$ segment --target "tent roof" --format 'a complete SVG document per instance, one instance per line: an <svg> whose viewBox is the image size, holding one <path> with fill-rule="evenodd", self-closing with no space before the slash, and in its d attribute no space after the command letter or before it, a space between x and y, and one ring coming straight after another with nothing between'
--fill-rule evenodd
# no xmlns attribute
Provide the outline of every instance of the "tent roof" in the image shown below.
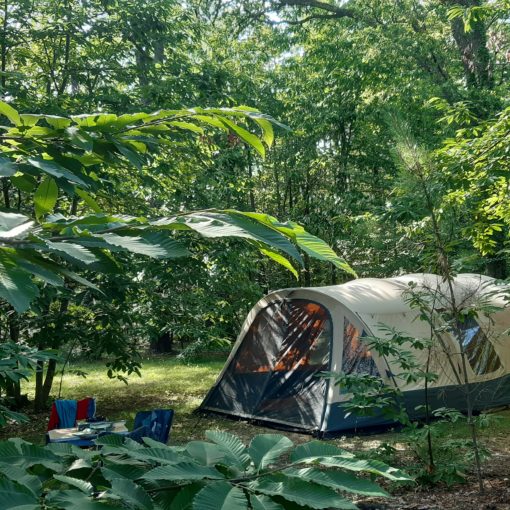
<svg viewBox="0 0 510 510"><path fill-rule="evenodd" d="M300 289L292 289L292 291L311 291L326 295L340 302L354 312L361 314L393 314L409 312L410 308L403 298L402 293L408 286L410 282L415 282L421 288L434 290L439 288L442 295L448 296L447 284L437 275L422 273L418 273L383 279L372 278L358 279L339 285ZM454 280L454 287L457 303L463 303L475 295L479 296L493 292L496 288L494 279L483 275L473 274L458 274ZM491 301L504 306L505 302L494 297Z"/></svg>

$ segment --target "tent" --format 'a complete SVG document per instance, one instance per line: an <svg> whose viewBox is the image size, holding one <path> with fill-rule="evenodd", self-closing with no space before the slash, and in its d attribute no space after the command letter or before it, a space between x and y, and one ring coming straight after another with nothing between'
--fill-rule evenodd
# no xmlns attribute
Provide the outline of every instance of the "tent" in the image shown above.
<svg viewBox="0 0 510 510"><path fill-rule="evenodd" d="M413 419L420 417L419 405L424 403L424 381L407 384L397 376L399 369L391 359L370 351L363 338L368 336L384 338L389 327L415 338L431 338L430 323L419 318L419 311L409 305L408 293L410 284L425 290L428 296L435 296L430 308L438 310L446 306L448 287L438 276L427 274L412 274L388 279L360 279L339 285L314 288L297 288L275 291L260 300L248 314L236 343L219 377L200 406L200 410L258 422L271 427L312 433L320 437L334 435L345 431L391 424L384 415L368 416L346 415L344 404L350 397L329 379L320 376L321 372L365 373L380 376L387 385L400 388L406 408ZM510 313L504 293L509 288L500 286L490 277L471 274L459 274L453 281L455 300L464 309L478 306L481 301L492 307L490 315L480 314L463 322L463 341L468 362L467 370L475 411L510 403L510 342L506 332L510 327ZM458 342L445 331L437 333L441 341L434 341L430 354L428 349L413 351L416 358L425 365L429 361L429 370L439 375L437 381L429 384L428 397L431 408L450 407L465 411L465 395L452 368L461 366Z"/></svg>

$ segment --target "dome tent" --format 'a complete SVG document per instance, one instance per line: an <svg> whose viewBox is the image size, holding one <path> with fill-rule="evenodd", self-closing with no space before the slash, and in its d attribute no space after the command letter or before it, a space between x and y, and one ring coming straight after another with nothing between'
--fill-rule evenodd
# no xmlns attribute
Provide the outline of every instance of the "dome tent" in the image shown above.
<svg viewBox="0 0 510 510"><path fill-rule="evenodd" d="M446 284L438 276L427 274L413 274L385 279L359 279L341 285L312 288L298 288L275 291L260 300L249 313L223 370L200 406L200 410L260 422L270 426L327 436L349 430L390 424L388 417L346 415L343 405L350 397L327 378L320 377L321 372L365 373L380 376L386 385L400 388L408 413L414 418L420 417L416 407L424 403L424 381L407 384L396 376L399 369L392 360L369 350L362 338L368 336L385 338L389 327L414 338L430 338L431 330L429 323L419 319L419 311L410 307L404 294L412 281L419 289L441 296L447 296ZM482 300L493 308L490 317L482 314L465 322L463 340L468 361L467 371L475 409L480 410L510 403L510 342L506 333L510 326L510 310L501 288L490 277L461 273L452 281L456 302L466 309ZM434 342L429 358L428 349L413 351L416 359L424 365L429 361L429 371L437 374L438 379L429 385L429 403L432 408L451 407L464 410L465 395L452 368L460 365L459 345L451 335L441 332L441 342ZM436 309L445 308L444 299L437 299Z"/></svg>

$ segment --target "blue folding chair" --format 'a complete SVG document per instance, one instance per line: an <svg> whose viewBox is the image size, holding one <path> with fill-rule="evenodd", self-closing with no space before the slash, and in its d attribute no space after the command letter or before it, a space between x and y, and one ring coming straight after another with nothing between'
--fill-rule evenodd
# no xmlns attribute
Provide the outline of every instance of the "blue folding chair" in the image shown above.
<svg viewBox="0 0 510 510"><path fill-rule="evenodd" d="M126 433L112 432L108 431L99 433L99 437L114 435L120 435L123 437L128 437L133 440L143 444L143 438L146 437L165 444L167 443L174 416L174 411L170 409L158 409L150 411L141 411L136 413L133 430Z"/></svg>

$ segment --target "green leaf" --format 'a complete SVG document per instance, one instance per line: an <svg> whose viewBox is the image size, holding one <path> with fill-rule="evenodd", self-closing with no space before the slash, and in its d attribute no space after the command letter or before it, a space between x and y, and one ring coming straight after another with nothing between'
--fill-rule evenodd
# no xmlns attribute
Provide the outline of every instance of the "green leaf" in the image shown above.
<svg viewBox="0 0 510 510"><path fill-rule="evenodd" d="M217 445L202 441L190 441L186 446L186 452L201 464L207 466L212 466L225 460L225 454Z"/></svg>
<svg viewBox="0 0 510 510"><path fill-rule="evenodd" d="M264 146L258 137L242 127L228 119L222 116L221 120L242 140L250 146L251 146L261 155L259 156L265 157L265 150Z"/></svg>
<svg viewBox="0 0 510 510"><path fill-rule="evenodd" d="M21 237L29 231L35 223L28 218L28 217L21 214L0 212L0 238L10 238Z"/></svg>
<svg viewBox="0 0 510 510"><path fill-rule="evenodd" d="M104 510L107 508L112 508L112 506L95 500L76 490L67 490L63 491L50 491L45 498L45 503L51 507L55 507L59 509L70 510Z"/></svg>
<svg viewBox="0 0 510 510"><path fill-rule="evenodd" d="M67 127L72 123L71 119L63 117L51 115L45 115L44 118L47 123L53 128L59 130L63 129Z"/></svg>
<svg viewBox="0 0 510 510"><path fill-rule="evenodd" d="M145 490L141 487L137 485L132 481L124 478L125 479L114 479L112 482L111 492L116 495L136 509L145 510L153 510L153 504L151 499Z"/></svg>
<svg viewBox="0 0 510 510"><path fill-rule="evenodd" d="M19 484L7 479L0 479L0 508L3 510L18 510L16 509L28 510L32 509L37 510L41 508L36 497L29 489Z"/></svg>
<svg viewBox="0 0 510 510"><path fill-rule="evenodd" d="M249 484L250 491L258 492L270 496L278 496L303 506L315 509L328 509L332 508L346 510L357 510L357 506L348 500L342 497L330 488L306 481L292 478L288 478L281 474L262 477L254 481Z"/></svg>
<svg viewBox="0 0 510 510"><path fill-rule="evenodd" d="M274 501L269 497L264 495L256 494L250 494L249 499L250 497L250 503L253 510L284 510L284 507Z"/></svg>
<svg viewBox="0 0 510 510"><path fill-rule="evenodd" d="M58 198L58 188L53 178L46 176L41 182L34 195L34 205L36 218L39 219L43 216L53 211L53 210Z"/></svg>
<svg viewBox="0 0 510 510"><path fill-rule="evenodd" d="M295 463L315 460L320 457L339 455L345 457L349 456L355 459L354 455L347 451L339 448L332 444L322 441L315 440L298 445L291 454L291 461Z"/></svg>
<svg viewBox="0 0 510 510"><path fill-rule="evenodd" d="M250 465L251 460L246 447L239 438L234 435L227 432L207 430L205 434L208 439L218 445L233 464L242 468L246 468Z"/></svg>
<svg viewBox="0 0 510 510"><path fill-rule="evenodd" d="M4 101L0 101L0 113L9 119L11 123L17 126L21 125L21 119L19 113L11 106L5 102Z"/></svg>
<svg viewBox="0 0 510 510"><path fill-rule="evenodd" d="M45 244L50 249L48 250L68 257L79 261L85 264L90 264L98 261L97 257L93 253L87 249L77 244L69 242L56 242L45 240Z"/></svg>
<svg viewBox="0 0 510 510"><path fill-rule="evenodd" d="M180 453L169 447L164 448L160 442L159 447L156 447L145 448L135 451L129 453L130 457L147 462L156 462L162 464L175 464L189 460Z"/></svg>
<svg viewBox="0 0 510 510"><path fill-rule="evenodd" d="M334 489L372 497L387 497L390 495L375 483L367 479L357 477L349 473L335 470L330 470L326 471L312 468L297 469L289 468L282 471L285 475L299 479L311 481Z"/></svg>
<svg viewBox="0 0 510 510"><path fill-rule="evenodd" d="M29 309L31 301L40 294L37 287L32 281L30 274L26 272L16 265L17 264L0 249L0 296L10 303L18 313L22 313Z"/></svg>
<svg viewBox="0 0 510 510"><path fill-rule="evenodd" d="M0 177L10 177L17 173L17 167L15 163L11 160L7 158L0 156Z"/></svg>
<svg viewBox="0 0 510 510"><path fill-rule="evenodd" d="M291 263L291 262L276 251L264 248L261 248L260 251L263 255L268 257L284 267L292 273L297 280L299 276L297 271Z"/></svg>
<svg viewBox="0 0 510 510"><path fill-rule="evenodd" d="M248 451L258 471L259 470L264 469L275 461L285 452L293 447L293 443L290 439L283 435L277 434L261 434L254 437L251 442Z"/></svg>
<svg viewBox="0 0 510 510"><path fill-rule="evenodd" d="M193 510L239 510L248 509L248 502L246 497L241 489L237 487L233 487L229 482L214 482L209 484L196 494L193 500Z"/></svg>
<svg viewBox="0 0 510 510"><path fill-rule="evenodd" d="M161 466L153 469L146 473L142 478L149 480L166 480L170 481L187 480L195 480L210 479L217 480L225 477L217 470L211 467L200 466L200 465L190 462L182 462L177 464Z"/></svg>
<svg viewBox="0 0 510 510"><path fill-rule="evenodd" d="M88 188L88 185L84 181L69 170L61 165L52 160L45 160L41 158L32 157L27 159L27 161L31 166L36 168L56 178L62 178L67 180L72 183L80 185L81 187Z"/></svg>
<svg viewBox="0 0 510 510"><path fill-rule="evenodd" d="M66 484L78 488L82 492L90 496L93 492L93 487L91 483L87 481L72 477L64 475L54 475L53 478Z"/></svg>
<svg viewBox="0 0 510 510"><path fill-rule="evenodd" d="M5 466L0 466L0 472L12 481L18 483L25 488L28 488L37 498L41 493L42 489L42 485L40 479L36 476L28 473L23 469L17 466L13 465L7 465Z"/></svg>
<svg viewBox="0 0 510 510"><path fill-rule="evenodd" d="M33 176L26 174L20 175L15 175L10 178L13 185L18 189L25 192L31 192L37 185L37 180Z"/></svg>
<svg viewBox="0 0 510 510"><path fill-rule="evenodd" d="M75 188L75 193L88 205L90 209L97 213L101 213L102 212L101 208L90 194L79 188Z"/></svg>

